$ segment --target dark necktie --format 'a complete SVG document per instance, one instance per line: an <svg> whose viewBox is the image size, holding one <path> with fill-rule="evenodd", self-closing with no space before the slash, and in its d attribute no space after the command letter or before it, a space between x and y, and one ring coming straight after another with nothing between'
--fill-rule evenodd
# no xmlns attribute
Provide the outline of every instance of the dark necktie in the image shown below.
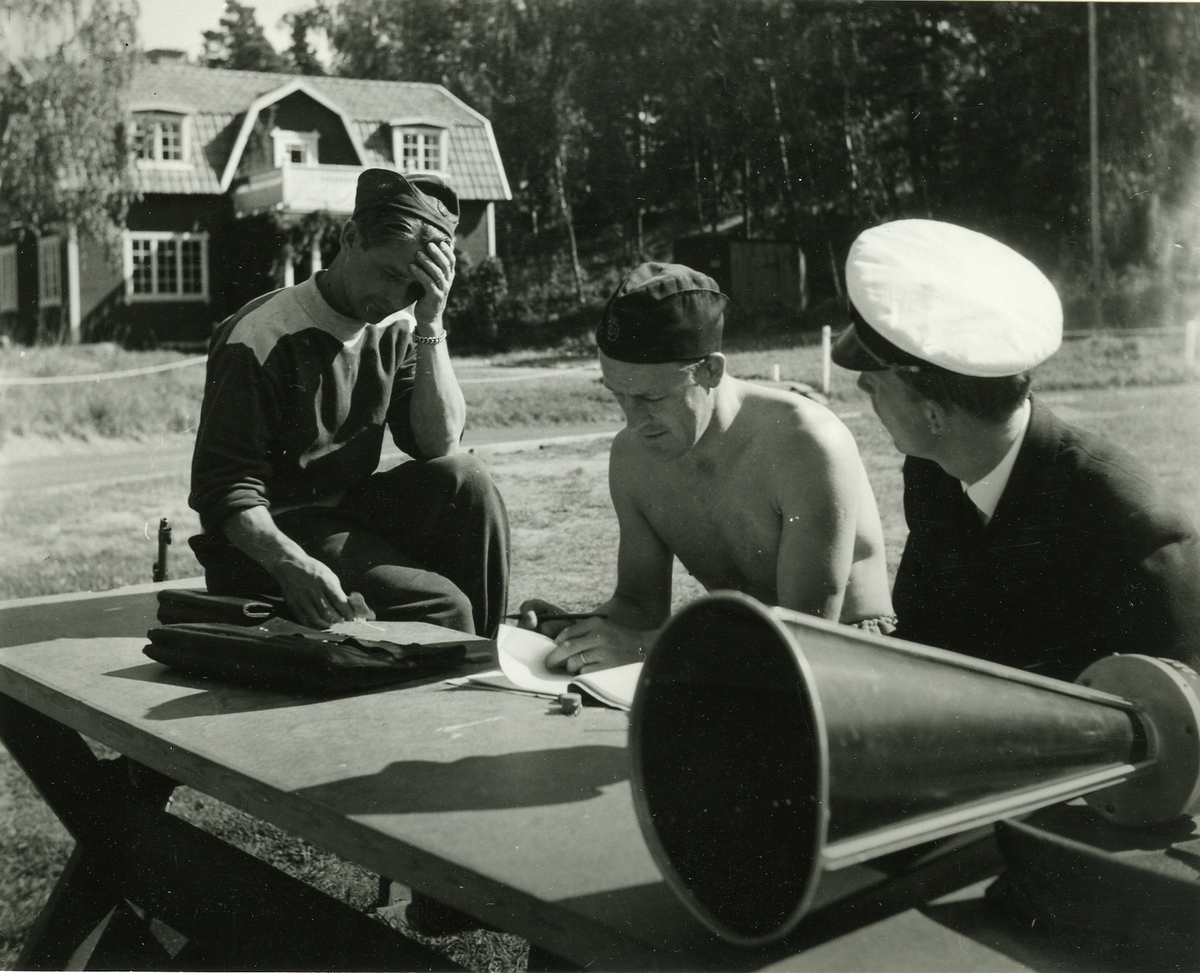
<svg viewBox="0 0 1200 973"><path fill-rule="evenodd" d="M966 491L962 489L961 493L962 511L962 517L966 533L971 542L977 544L982 541L984 533L984 522L982 513L969 496Z"/></svg>

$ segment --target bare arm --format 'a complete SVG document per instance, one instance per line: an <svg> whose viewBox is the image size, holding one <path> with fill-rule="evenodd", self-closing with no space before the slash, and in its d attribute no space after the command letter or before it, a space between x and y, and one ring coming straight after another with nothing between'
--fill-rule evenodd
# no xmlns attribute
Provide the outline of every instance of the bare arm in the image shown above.
<svg viewBox="0 0 1200 973"><path fill-rule="evenodd" d="M296 619L304 624L323 629L338 621L353 619L356 614L337 577L328 566L307 554L298 543L279 530L266 506L254 506L237 512L226 519L221 528L230 542L269 572L280 586L286 602Z"/></svg>
<svg viewBox="0 0 1200 973"><path fill-rule="evenodd" d="M453 369L445 340L435 344L417 343L417 362L412 393L410 419L414 437L423 457L434 458L456 452L465 424L466 408L464 398ZM412 263L411 269L426 291L415 306L416 336L435 337L444 333L443 314L449 291L454 279L455 259L451 244L427 244Z"/></svg>
<svg viewBox="0 0 1200 973"><path fill-rule="evenodd" d="M841 425L820 428L815 436L804 434L799 443L780 450L781 463L775 481L782 524L777 566L777 595L780 606L835 621L839 620L853 561L858 517L860 462L855 442Z"/></svg>
<svg viewBox="0 0 1200 973"><path fill-rule="evenodd" d="M627 452L628 446L618 435L610 459L610 490L620 529L616 590L611 598L596 610L607 613L608 619L591 618L568 627L557 635L558 646L547 659L547 666L562 665L571 673L641 661L670 612L673 556L644 515L629 488L637 473Z"/></svg>

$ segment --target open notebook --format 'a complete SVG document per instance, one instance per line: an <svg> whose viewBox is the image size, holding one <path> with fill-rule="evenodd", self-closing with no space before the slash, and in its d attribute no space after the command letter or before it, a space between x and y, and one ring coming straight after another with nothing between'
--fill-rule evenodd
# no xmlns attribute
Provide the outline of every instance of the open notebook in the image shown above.
<svg viewBox="0 0 1200 973"><path fill-rule="evenodd" d="M557 698L560 694L573 691L584 692L603 704L626 711L630 709L642 664L636 663L574 676L562 670L550 670L544 661L555 645L553 640L536 632L501 624L497 638L497 647L500 669L449 680L450 685L467 686Z"/></svg>

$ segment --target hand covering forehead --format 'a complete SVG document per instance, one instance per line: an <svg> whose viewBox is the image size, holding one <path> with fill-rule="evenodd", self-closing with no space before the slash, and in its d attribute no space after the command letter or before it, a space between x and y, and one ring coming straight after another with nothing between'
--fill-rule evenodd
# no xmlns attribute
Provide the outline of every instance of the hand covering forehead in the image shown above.
<svg viewBox="0 0 1200 973"><path fill-rule="evenodd" d="M415 174L408 176L393 170L373 168L363 171L358 179L353 220L368 217L375 225L386 226L389 221L398 218L417 219L436 227L453 239L459 220L459 206L457 194L438 176L431 174Z"/></svg>
<svg viewBox="0 0 1200 973"><path fill-rule="evenodd" d="M714 280L683 265L650 262L635 268L621 283L610 299L596 334L598 348L609 358L627 363L648 364L698 360L721 349L724 311L729 300Z"/></svg>
<svg viewBox="0 0 1200 973"><path fill-rule="evenodd" d="M859 371L897 366L930 365L965 376L1004 377L1027 371L1054 354L1062 341L1062 307L1053 285L1034 264L1007 246L983 234L941 221L913 219L890 222L863 232L853 243L846 263L846 283L855 322L839 338L832 355L835 363Z"/></svg>

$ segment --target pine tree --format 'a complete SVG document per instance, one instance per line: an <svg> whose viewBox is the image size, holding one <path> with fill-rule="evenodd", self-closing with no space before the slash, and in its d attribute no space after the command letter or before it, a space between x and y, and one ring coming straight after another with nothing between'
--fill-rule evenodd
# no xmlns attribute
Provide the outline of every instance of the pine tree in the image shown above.
<svg viewBox="0 0 1200 973"><path fill-rule="evenodd" d="M253 7L231 0L226 0L225 11L219 22L219 30L204 31L204 49L201 55L201 62L207 67L254 71L273 72L286 70L287 63L275 50L265 35L262 27L257 21Z"/></svg>

